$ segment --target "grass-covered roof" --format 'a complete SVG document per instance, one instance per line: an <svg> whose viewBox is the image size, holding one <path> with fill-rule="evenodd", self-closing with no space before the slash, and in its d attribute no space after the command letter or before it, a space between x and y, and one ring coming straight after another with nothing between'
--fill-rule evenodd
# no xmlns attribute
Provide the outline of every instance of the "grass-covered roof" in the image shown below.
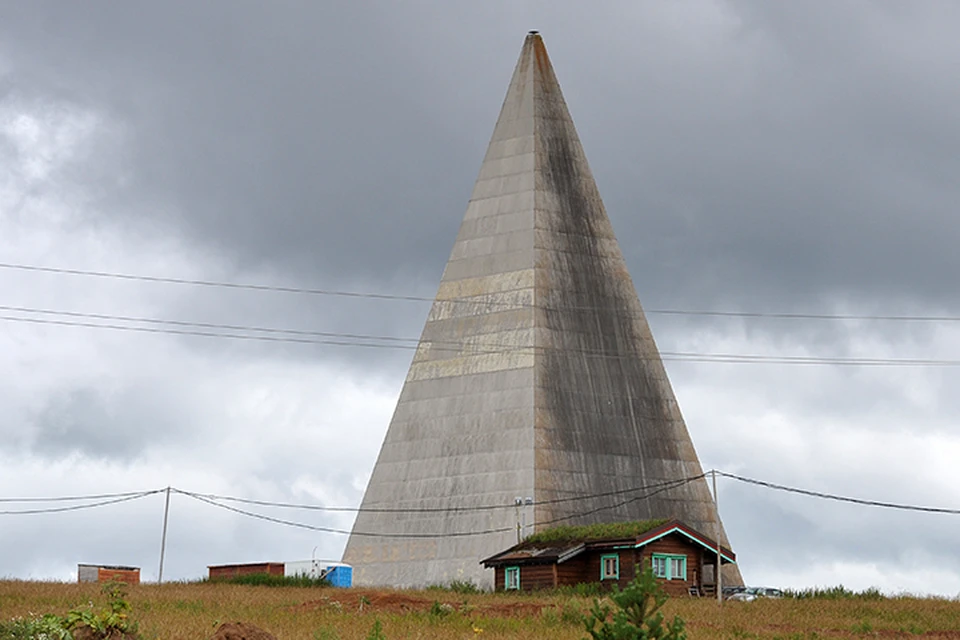
<svg viewBox="0 0 960 640"><path fill-rule="evenodd" d="M581 541L603 539L629 538L635 537L662 525L669 521L665 519L656 519L652 520L609 523L600 523L576 526L562 525L538 532L525 539L522 544L523 547L551 544L563 544Z"/></svg>

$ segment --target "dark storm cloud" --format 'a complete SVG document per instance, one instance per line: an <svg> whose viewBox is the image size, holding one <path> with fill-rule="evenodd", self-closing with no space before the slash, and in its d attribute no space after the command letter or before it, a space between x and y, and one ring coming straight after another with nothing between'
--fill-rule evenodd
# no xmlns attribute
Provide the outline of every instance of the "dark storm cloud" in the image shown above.
<svg viewBox="0 0 960 640"><path fill-rule="evenodd" d="M573 7L554 12L503 10L541 23L639 289L648 301L693 299L750 306L854 298L883 291L909 302L955 306L949 273L956 271L958 230L952 219L960 188L950 177L960 172L960 120L956 85L947 81L960 52L945 19L927 7L853 3L835 5L701 4L687 12L651 6L612 22L613 10ZM459 221L523 34L515 20L499 22L453 6L243 4L30 4L5 7L4 48L17 70L13 83L24 91L55 92L108 111L132 130L133 160L128 191L104 215L129 216L165 209L184 233L242 265L276 265L295 278L322 275L382 288L404 274L436 281ZM482 39L470 30L473 24L490 30Z"/></svg>
<svg viewBox="0 0 960 640"><path fill-rule="evenodd" d="M632 248L642 286L659 277L686 291L707 298L726 298L741 306L790 305L793 298L808 306L814 298L854 298L878 293L953 306L956 302L948 273L956 270L954 207L960 192L949 176L957 174L960 142L956 84L947 82L960 53L948 29L935 27L936 15L892 23L882 5L849 3L825 7L807 3L785 6L730 4L732 23L694 52L680 46L669 48L642 73L643 87L608 88L616 96L614 121L623 122L630 111L637 115L635 138L601 156L598 173L611 164L614 179L638 181L632 192L624 182L605 192L612 211L632 209L637 216L620 218L623 243L659 231L663 244L650 241ZM889 50L894 35L898 49Z"/></svg>
<svg viewBox="0 0 960 640"><path fill-rule="evenodd" d="M410 271L431 248L450 244L459 216L441 216L441 225L423 224L437 209L463 210L472 178L466 170L458 180L449 173L451 135L433 126L426 67L411 63L385 16L361 8L249 4L183 3L177 8L146 3L104 5L43 5L7 7L4 23L6 50L17 70L13 81L27 92L59 94L68 100L102 110L124 124L131 133L132 160L130 188L104 214L112 216L156 215L165 209L184 232L243 265L278 264L307 274L319 270L348 281L373 273L384 281L397 265ZM436 190L436 185L452 182L460 188ZM415 257L408 265L398 258L405 253ZM443 265L434 258L432 272Z"/></svg>

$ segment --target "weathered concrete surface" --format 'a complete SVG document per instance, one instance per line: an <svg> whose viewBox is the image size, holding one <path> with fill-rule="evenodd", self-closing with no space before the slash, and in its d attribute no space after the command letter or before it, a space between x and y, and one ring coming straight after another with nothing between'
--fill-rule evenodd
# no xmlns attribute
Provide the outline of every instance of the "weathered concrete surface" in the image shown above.
<svg viewBox="0 0 960 640"><path fill-rule="evenodd" d="M533 497L535 506L526 510L537 529L556 524L675 517L712 536L715 532L715 507L704 478L675 487L663 484L703 473L540 36L531 33L526 40L461 227L345 552L344 561L354 566L355 584L418 586L464 579L488 585L493 575L477 562L516 542L514 497ZM463 509L480 505L505 508L421 513L376 513L382 508ZM734 566L727 579L740 581Z"/></svg>

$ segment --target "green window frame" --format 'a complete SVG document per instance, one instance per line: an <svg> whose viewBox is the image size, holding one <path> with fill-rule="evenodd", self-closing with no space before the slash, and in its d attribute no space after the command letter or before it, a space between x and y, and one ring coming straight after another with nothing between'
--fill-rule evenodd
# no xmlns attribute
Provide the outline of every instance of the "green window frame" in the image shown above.
<svg viewBox="0 0 960 640"><path fill-rule="evenodd" d="M654 553L651 559L652 569L656 577L668 580L687 580L687 556L683 555Z"/></svg>
<svg viewBox="0 0 960 640"><path fill-rule="evenodd" d="M600 576L601 580L619 580L619 554L609 554L601 556L600 567Z"/></svg>
<svg viewBox="0 0 960 640"><path fill-rule="evenodd" d="M504 575L504 586L505 590L520 590L520 567L516 566L511 567L506 567Z"/></svg>

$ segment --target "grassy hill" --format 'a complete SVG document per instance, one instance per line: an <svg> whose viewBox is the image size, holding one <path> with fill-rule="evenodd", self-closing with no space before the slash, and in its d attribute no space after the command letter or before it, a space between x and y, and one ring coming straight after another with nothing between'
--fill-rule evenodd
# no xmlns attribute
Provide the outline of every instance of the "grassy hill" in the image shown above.
<svg viewBox="0 0 960 640"><path fill-rule="evenodd" d="M270 631L281 640L365 640L379 620L386 639L519 639L548 638L575 640L586 636L579 620L593 599L563 594L473 594L442 590L408 591L288 587L265 587L211 583L143 585L129 589L126 596L144 639L201 640L210 637L221 622L246 621ZM713 599L672 599L664 607L668 618L678 614L686 620L689 639L775 639L786 640L871 637L960 638L960 601L939 599L852 597L823 592L824 597L760 601L749 603L725 603L721 609ZM84 584L0 581L0 620L46 613L64 614L70 609L104 602L98 585Z"/></svg>

